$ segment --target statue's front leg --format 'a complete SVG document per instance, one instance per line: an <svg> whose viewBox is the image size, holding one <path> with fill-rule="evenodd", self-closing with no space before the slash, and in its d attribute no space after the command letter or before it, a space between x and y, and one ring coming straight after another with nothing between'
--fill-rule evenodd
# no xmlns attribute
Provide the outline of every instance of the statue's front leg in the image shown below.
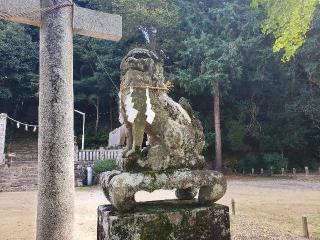
<svg viewBox="0 0 320 240"><path fill-rule="evenodd" d="M128 132L127 140L126 141L126 145L124 149L123 150L123 156L126 156L128 152L132 149L133 140L132 131L132 125L130 124L126 124Z"/></svg>
<svg viewBox="0 0 320 240"><path fill-rule="evenodd" d="M126 155L128 157L136 153L140 153L141 151L142 146L144 137L145 129L146 125L146 121L145 116L144 117L141 113L142 116L139 116L137 117L132 125L132 143L131 150L128 151Z"/></svg>

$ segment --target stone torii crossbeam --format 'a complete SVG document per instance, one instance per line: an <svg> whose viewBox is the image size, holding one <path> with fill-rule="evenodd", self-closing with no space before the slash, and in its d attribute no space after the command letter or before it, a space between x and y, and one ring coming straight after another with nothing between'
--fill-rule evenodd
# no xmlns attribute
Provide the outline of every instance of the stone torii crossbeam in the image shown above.
<svg viewBox="0 0 320 240"><path fill-rule="evenodd" d="M73 83L73 34L77 34L114 41L120 40L122 36L122 18L116 15L112 15L75 6L68 0L0 0L0 19L27 24L40 27L40 73L39 96L39 180L37 222L37 240L73 240L74 184L74 133L73 124L74 120L73 111L74 106Z"/></svg>

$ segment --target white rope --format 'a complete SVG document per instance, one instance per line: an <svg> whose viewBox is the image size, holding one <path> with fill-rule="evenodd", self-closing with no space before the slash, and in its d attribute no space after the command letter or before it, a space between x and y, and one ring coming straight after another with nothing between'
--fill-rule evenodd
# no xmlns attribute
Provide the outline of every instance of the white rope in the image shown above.
<svg viewBox="0 0 320 240"><path fill-rule="evenodd" d="M18 129L19 127L20 129L20 125L23 125L25 129L25 131L28 131L29 129L30 128L28 127L33 128L33 132L36 132L38 128L38 125L34 125L21 122L14 119L8 116L7 115L7 119L8 119L16 123Z"/></svg>
<svg viewBox="0 0 320 240"><path fill-rule="evenodd" d="M24 126L33 127L38 127L38 125L34 125L21 122L10 117L8 115L7 118L16 123Z"/></svg>
<svg viewBox="0 0 320 240"><path fill-rule="evenodd" d="M24 126L26 131L28 131L29 128L33 128L33 132L35 132L39 127L39 125L29 124L21 122L12 118L7 115L6 114L7 119L8 119L16 123L17 124L17 128L20 128L20 125ZM74 109L74 111L83 115L85 115L85 113L79 111Z"/></svg>

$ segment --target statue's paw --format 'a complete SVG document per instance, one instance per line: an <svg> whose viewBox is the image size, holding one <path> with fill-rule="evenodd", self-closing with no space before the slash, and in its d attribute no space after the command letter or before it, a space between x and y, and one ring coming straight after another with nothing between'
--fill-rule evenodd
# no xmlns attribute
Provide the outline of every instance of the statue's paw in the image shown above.
<svg viewBox="0 0 320 240"><path fill-rule="evenodd" d="M129 152L127 151L130 151L130 149L126 147L124 149L123 147L122 156L125 157L127 156L125 155Z"/></svg>
<svg viewBox="0 0 320 240"><path fill-rule="evenodd" d="M202 186L199 191L199 193L198 200L200 204L211 204L217 201L223 197L225 195L226 191L226 186L222 186L224 185L222 184L217 183L210 186Z"/></svg>
<svg viewBox="0 0 320 240"><path fill-rule="evenodd" d="M116 170L112 170L114 171L105 172L100 175L100 184L107 199L110 201L110 191L109 193L110 187L110 183L112 179L113 178L118 175L121 174L121 171Z"/></svg>
<svg viewBox="0 0 320 240"><path fill-rule="evenodd" d="M137 152L133 149L132 149L128 151L122 156L125 156L127 158L134 156L136 153Z"/></svg>

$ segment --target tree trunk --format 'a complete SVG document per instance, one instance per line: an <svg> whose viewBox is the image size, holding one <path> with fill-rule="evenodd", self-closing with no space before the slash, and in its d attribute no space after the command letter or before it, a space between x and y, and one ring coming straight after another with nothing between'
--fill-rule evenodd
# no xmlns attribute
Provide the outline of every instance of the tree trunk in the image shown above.
<svg viewBox="0 0 320 240"><path fill-rule="evenodd" d="M100 105L99 101L99 97L97 97L95 108L96 108L96 118L95 129L96 133L97 133L99 125L99 119L100 121L99 116L99 105Z"/></svg>
<svg viewBox="0 0 320 240"><path fill-rule="evenodd" d="M219 84L215 85L213 89L214 101L214 115L215 135L215 159L214 166L215 170L220 171L222 170L222 149L221 130L220 111L220 97Z"/></svg>
<svg viewBox="0 0 320 240"><path fill-rule="evenodd" d="M113 129L113 104L112 106L113 103L111 99L109 102L109 109L110 113L109 117L110 123L110 131L114 130Z"/></svg>

